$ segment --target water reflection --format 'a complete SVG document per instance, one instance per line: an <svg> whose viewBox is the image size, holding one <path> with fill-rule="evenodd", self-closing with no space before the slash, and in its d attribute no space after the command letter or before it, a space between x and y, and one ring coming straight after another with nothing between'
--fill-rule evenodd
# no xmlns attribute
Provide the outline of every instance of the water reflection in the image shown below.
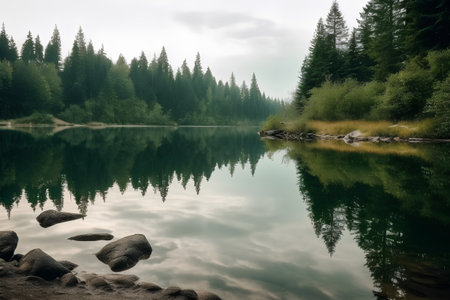
<svg viewBox="0 0 450 300"><path fill-rule="evenodd" d="M264 144L256 134L257 128L112 128L97 130L82 128L53 132L44 129L28 132L0 130L0 203L12 217L11 221L0 219L0 227L11 227L21 238L19 252L41 247L62 259L72 258L84 270L100 273L106 272L92 254L99 250L99 244L67 242L67 237L92 231L110 232L119 237L139 232L147 235L154 249L152 258L139 264L131 271L145 280L156 282L164 286L179 285L191 288L210 289L227 299L401 299L447 299L449 294L450 242L447 237L450 231L450 146L362 145L358 148L342 144L326 143L297 144L268 141ZM41 208L53 208L85 212L89 209L88 217L72 226L56 226L46 229L38 228L35 218ZM161 201L146 201L154 191Z"/></svg>
<svg viewBox="0 0 450 300"><path fill-rule="evenodd" d="M272 141L267 141L269 148L289 147L289 157L296 161L300 192L303 196L317 237L322 239L330 255L334 253L344 230L350 230L359 247L365 251L366 265L371 273L375 288L374 294L377 299L447 299L450 294L450 241L447 237L450 231L450 147L446 146L423 145L409 146L411 155L405 155L403 151L396 154L392 145L371 145L359 150L343 144L318 143L308 144L293 143L287 145Z"/></svg>
<svg viewBox="0 0 450 300"><path fill-rule="evenodd" d="M123 194L129 186L140 191L144 196L150 188L159 193L164 202L169 192L169 187L175 177L184 187L192 180L198 195L202 180L208 180L215 168L228 167L232 176L236 165L245 165L248 161L253 175L258 161L266 151L255 132L257 128L244 128L233 130L226 128L180 128L176 130L169 128L111 128L99 130L83 128L65 130L55 134L44 134L41 129L31 134L6 130L0 131L0 202L10 214L14 204L20 200L23 190L31 208L42 207L47 200L51 200L57 209L61 210L64 200L63 193L65 184L74 197L81 213L86 214L89 201L94 203L96 195L101 195L104 199L108 190L116 183Z"/></svg>

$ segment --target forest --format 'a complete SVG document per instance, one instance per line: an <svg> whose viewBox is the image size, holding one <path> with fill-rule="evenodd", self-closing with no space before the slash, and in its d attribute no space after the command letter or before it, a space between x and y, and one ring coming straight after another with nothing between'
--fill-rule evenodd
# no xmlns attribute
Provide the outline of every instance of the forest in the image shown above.
<svg viewBox="0 0 450 300"><path fill-rule="evenodd" d="M150 62L144 52L129 64L121 54L115 63L107 56L103 47L95 51L92 42L87 43L81 26L76 36L70 54L63 60L61 53L61 38L56 25L50 41L44 49L39 36L34 37L30 31L19 53L14 37L7 35L4 23L0 35L0 119L8 119L32 116L25 119L40 123L52 122L52 115L70 123L81 123L98 122L114 124L148 124L161 125L184 124L206 125L239 124L254 124L279 111L283 103L276 99L272 99L261 92L254 73L249 86L245 81L239 86L232 72L229 82L217 81L208 67L205 72L201 63L200 53L196 57L194 67L190 69L186 61L174 72L169 62L164 46L157 58L156 54Z"/></svg>
<svg viewBox="0 0 450 300"><path fill-rule="evenodd" d="M338 4L335 0L325 20L319 19L307 56L303 59L298 84L291 109L297 112L291 118L307 122L313 120L331 121L358 120L398 122L404 120L427 120L432 123L428 135L442 137L450 137L450 0L369 0L360 15L357 27L349 31ZM271 119L272 127L279 122L279 118Z"/></svg>

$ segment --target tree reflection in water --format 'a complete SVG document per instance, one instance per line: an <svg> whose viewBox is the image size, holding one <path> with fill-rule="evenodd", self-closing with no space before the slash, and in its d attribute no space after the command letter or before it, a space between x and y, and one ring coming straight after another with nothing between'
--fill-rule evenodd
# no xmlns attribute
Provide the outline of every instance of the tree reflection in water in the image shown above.
<svg viewBox="0 0 450 300"><path fill-rule="evenodd" d="M372 145L372 151L359 151L348 146L339 145L340 151L330 150L330 145L291 143L287 145L272 141L267 141L268 146L271 150L286 146L290 149L288 155L296 161L300 193L306 203L316 235L322 239L330 254L333 255L344 230L348 229L365 253L366 265L369 269L376 289L374 293L377 299L447 299L450 294L450 241L447 237L450 232L450 153L449 145L421 145L411 146L413 155L394 154L395 145ZM382 155L384 146L386 152Z"/></svg>

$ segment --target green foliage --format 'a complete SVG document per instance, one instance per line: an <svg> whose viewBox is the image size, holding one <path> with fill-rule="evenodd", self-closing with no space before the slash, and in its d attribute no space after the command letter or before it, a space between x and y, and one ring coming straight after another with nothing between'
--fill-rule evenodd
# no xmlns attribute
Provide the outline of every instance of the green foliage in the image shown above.
<svg viewBox="0 0 450 300"><path fill-rule="evenodd" d="M2 24L2 29L0 33L0 62L6 59L8 59L9 53L9 43L8 36L7 36L4 24Z"/></svg>
<svg viewBox="0 0 450 300"><path fill-rule="evenodd" d="M432 93L433 80L429 72L416 66L410 66L404 70L390 76L386 83L386 92L384 96L384 104L389 114L390 119L397 120L405 120L417 118L421 116L427 100L431 95Z"/></svg>
<svg viewBox="0 0 450 300"><path fill-rule="evenodd" d="M79 106L77 105L71 105L63 111L59 116L59 118L67 122L80 124L89 122L91 119L88 113Z"/></svg>
<svg viewBox="0 0 450 300"><path fill-rule="evenodd" d="M51 100L51 92L48 84L37 65L33 62L28 63L28 64L18 60L14 65L11 90L14 98L13 106L14 114L13 116L27 115L36 110L39 111L45 111L46 106Z"/></svg>
<svg viewBox="0 0 450 300"><path fill-rule="evenodd" d="M320 88L316 88L311 91L311 96L303 114L306 119L321 120L343 120L362 119L369 118L370 112L376 103L381 89L378 84L374 83L361 85L354 80L350 79L341 84L326 82Z"/></svg>
<svg viewBox="0 0 450 300"><path fill-rule="evenodd" d="M427 107L429 112L433 114L437 120L437 124L436 128L438 136L450 137L450 75L442 82L436 84L432 97L429 99Z"/></svg>
<svg viewBox="0 0 450 300"><path fill-rule="evenodd" d="M32 123L33 124L54 124L53 116L50 114L35 112L30 115L31 116L20 118L15 120L15 123L24 124Z"/></svg>
<svg viewBox="0 0 450 300"><path fill-rule="evenodd" d="M53 63L59 71L61 60L61 44L60 35L56 25L51 38L51 39L47 45L45 51L44 61L48 63Z"/></svg>
<svg viewBox="0 0 450 300"><path fill-rule="evenodd" d="M439 51L432 51L428 53L427 58L430 68L430 72L434 80L442 81L447 77L450 72L450 49Z"/></svg>
<svg viewBox="0 0 450 300"><path fill-rule="evenodd" d="M21 58L23 62L28 63L34 61L35 61L36 57L35 55L34 44L31 32L29 30L27 37L27 38L22 47L21 54Z"/></svg>
<svg viewBox="0 0 450 300"><path fill-rule="evenodd" d="M12 102L10 91L11 93L12 76L12 72L13 72L12 68L8 62L4 60L5 61L0 61L0 118L8 118L11 114L12 109L12 105L11 100Z"/></svg>

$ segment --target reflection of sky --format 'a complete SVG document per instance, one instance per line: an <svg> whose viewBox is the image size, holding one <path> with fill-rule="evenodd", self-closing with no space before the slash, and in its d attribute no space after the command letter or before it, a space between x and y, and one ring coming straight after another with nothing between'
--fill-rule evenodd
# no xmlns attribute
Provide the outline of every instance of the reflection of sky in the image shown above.
<svg viewBox="0 0 450 300"><path fill-rule="evenodd" d="M252 178L248 164L243 170L237 166L232 178L227 167L216 169L209 181L203 180L200 193L196 195L192 180L185 190L175 179L170 188L166 203L162 202L158 194L148 193L144 196L130 187L122 194L116 186L108 191L105 200L98 196L94 205L89 205L86 219L60 224L44 229L34 220L41 210L33 212L24 199L16 209L8 222L5 211L0 219L0 229L5 230L15 230L19 236L18 253L25 253L34 248L40 248L58 260L68 259L80 265L77 270L101 273L111 273L108 267L97 260L94 255L108 241L88 242L68 241L68 237L78 234L96 232L109 232L118 238L136 233L144 233L154 249L150 260L139 262L136 267L123 273L137 274L143 281L154 282L163 286L175 285L187 288L212 290L226 299L372 299L370 274L364 266L364 256L348 232L344 233L336 248L334 255L330 257L322 240L316 237L298 188L294 162L282 163L284 153L277 153L270 159L266 157L259 162ZM77 208L71 195L66 191L63 211L77 212ZM44 209L52 208L49 200Z"/></svg>

